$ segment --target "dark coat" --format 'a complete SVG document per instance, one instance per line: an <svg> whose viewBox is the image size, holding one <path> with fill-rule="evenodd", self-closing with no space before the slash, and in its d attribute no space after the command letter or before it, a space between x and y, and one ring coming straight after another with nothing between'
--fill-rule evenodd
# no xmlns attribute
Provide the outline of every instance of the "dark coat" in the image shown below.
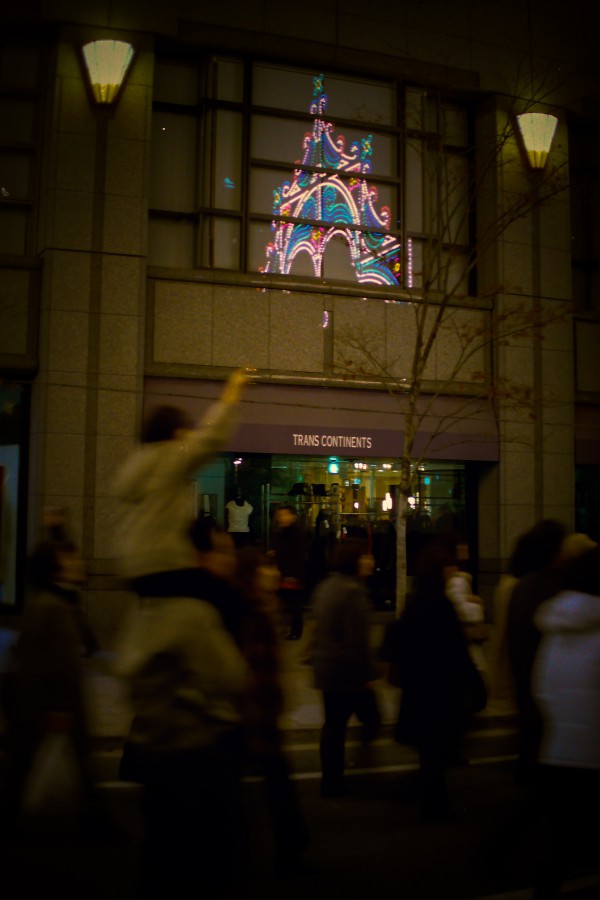
<svg viewBox="0 0 600 900"><path fill-rule="evenodd" d="M452 603L445 595L410 600L401 618L391 624L381 655L394 666L402 693L398 720L395 735L398 742L415 745L431 741L447 741L459 735L466 725L470 715L485 704L485 689L469 654L465 637Z"/></svg>
<svg viewBox="0 0 600 900"><path fill-rule="evenodd" d="M282 581L288 578L295 579L301 587L305 584L306 576L307 554L306 534L302 526L298 522L294 522L289 525L276 529L272 537L272 548L275 553L277 565L281 573Z"/></svg>

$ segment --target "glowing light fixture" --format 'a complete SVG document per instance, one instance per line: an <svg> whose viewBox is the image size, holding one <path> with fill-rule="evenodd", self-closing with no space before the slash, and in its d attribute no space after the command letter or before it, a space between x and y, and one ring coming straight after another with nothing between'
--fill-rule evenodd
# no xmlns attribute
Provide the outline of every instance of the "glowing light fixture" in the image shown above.
<svg viewBox="0 0 600 900"><path fill-rule="evenodd" d="M544 113L524 113L517 116L517 121L530 164L533 169L543 169L550 151L558 122L555 116Z"/></svg>
<svg viewBox="0 0 600 900"><path fill-rule="evenodd" d="M85 44L82 49L83 57L91 88L95 101L99 104L109 104L114 103L132 61L134 53L132 45L124 41L112 40L99 40Z"/></svg>

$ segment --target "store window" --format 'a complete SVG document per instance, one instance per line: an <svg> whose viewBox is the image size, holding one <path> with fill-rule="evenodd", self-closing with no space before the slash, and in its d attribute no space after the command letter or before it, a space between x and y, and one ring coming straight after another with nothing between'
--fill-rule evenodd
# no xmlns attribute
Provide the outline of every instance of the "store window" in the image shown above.
<svg viewBox="0 0 600 900"><path fill-rule="evenodd" d="M576 531L589 535L593 540L600 542L600 466L588 464L589 465L577 465L575 471L575 494L576 498L575 521Z"/></svg>
<svg viewBox="0 0 600 900"><path fill-rule="evenodd" d="M0 254L20 256L33 254L33 211L37 188L39 109L40 50L36 45L12 40L8 34L0 35L0 137Z"/></svg>
<svg viewBox="0 0 600 900"><path fill-rule="evenodd" d="M28 429L28 395L25 388L16 384L0 383L0 611L10 611L16 609L21 598L23 569L22 562L24 539L24 520L23 515L25 492L25 457Z"/></svg>
<svg viewBox="0 0 600 900"><path fill-rule="evenodd" d="M388 81L369 81L334 74L214 57L201 63L157 58L155 74L149 226L149 263L185 269L208 268L391 287L420 287L425 253L432 252L431 237L438 241L434 251L454 260L444 271L460 270L459 256L469 247L467 111L427 91ZM453 215L442 222L438 212L452 196ZM446 186L440 185L440 171L445 172Z"/></svg>
<svg viewBox="0 0 600 900"><path fill-rule="evenodd" d="M312 578L317 579L337 542L353 536L364 536L370 541L377 562L372 594L377 604L386 607L395 604L396 514L400 474L398 461L390 459L361 459L338 456L308 456L240 453L223 455L199 473L195 483L197 513L212 516L224 526L226 505L238 494L253 508L248 520L252 542L268 549L273 509L283 504L293 504L306 533ZM431 461L417 467L415 494L409 500L410 511L407 526L408 575L413 574L416 557L424 545L435 535L451 533L465 537L469 544L476 523L468 514L471 487L466 464L461 462Z"/></svg>
<svg viewBox="0 0 600 900"><path fill-rule="evenodd" d="M569 166L573 297L576 310L580 312L599 312L600 306L600 125L597 121L572 115L569 124Z"/></svg>

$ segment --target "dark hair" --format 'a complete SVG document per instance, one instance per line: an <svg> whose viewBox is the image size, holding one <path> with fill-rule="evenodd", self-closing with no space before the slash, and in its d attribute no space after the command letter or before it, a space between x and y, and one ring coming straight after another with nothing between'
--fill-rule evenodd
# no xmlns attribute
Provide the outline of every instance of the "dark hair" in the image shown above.
<svg viewBox="0 0 600 900"><path fill-rule="evenodd" d="M517 578L521 578L530 573L542 570L549 566L556 560L567 532L566 527L561 523L552 519L546 519L539 522L518 538L509 561L508 572Z"/></svg>
<svg viewBox="0 0 600 900"><path fill-rule="evenodd" d="M331 566L332 570L350 576L356 576L358 573L360 558L369 552L368 542L357 538L352 538L338 543L333 553Z"/></svg>
<svg viewBox="0 0 600 900"><path fill-rule="evenodd" d="M33 549L27 561L27 575L30 586L36 590L40 590L51 587L55 582L61 570L61 555L76 553L76 546L70 541L41 540Z"/></svg>
<svg viewBox="0 0 600 900"><path fill-rule="evenodd" d="M214 546L214 535L224 531L214 518L210 516L200 516L191 523L188 533L192 543L196 549L201 552L208 552L212 550Z"/></svg>
<svg viewBox="0 0 600 900"><path fill-rule="evenodd" d="M413 595L413 599L429 600L437 598L445 593L445 580L444 569L457 565L457 559L453 542L442 538L428 542L417 558L415 589Z"/></svg>
<svg viewBox="0 0 600 900"><path fill-rule="evenodd" d="M142 425L141 438L142 443L150 443L164 441L173 439L176 433L180 429L190 428L192 424L191 420L185 412L176 406L162 405L154 409L147 414Z"/></svg>

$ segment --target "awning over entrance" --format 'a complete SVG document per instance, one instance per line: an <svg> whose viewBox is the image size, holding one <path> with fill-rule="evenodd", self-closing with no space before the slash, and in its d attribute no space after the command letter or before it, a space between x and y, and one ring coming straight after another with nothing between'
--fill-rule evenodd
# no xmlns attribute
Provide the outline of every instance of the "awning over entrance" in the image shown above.
<svg viewBox="0 0 600 900"><path fill-rule="evenodd" d="M256 384L249 386L240 405L240 424L227 449L236 452L361 456L370 457L398 456L402 453L404 420L395 397L368 390L350 390L322 387L309 388L284 385ZM491 407L483 400L467 401L463 398L437 398L427 410L415 445L414 456L435 459L498 461L499 453L497 428ZM147 379L145 386L144 409L165 403L181 406L197 420L222 391L222 383L179 379ZM424 410L429 399L424 397Z"/></svg>

